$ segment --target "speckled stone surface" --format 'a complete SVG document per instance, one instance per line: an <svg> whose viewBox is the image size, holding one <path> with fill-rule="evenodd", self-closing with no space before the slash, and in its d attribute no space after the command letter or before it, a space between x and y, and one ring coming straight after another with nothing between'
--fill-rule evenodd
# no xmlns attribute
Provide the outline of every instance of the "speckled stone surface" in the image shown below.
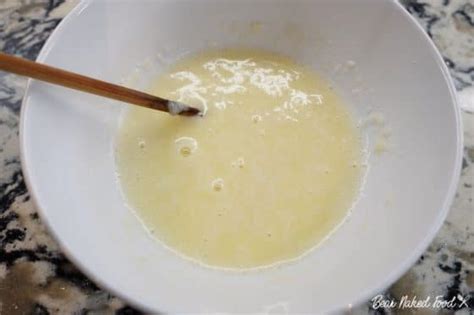
<svg viewBox="0 0 474 315"><path fill-rule="evenodd" d="M27 192L20 167L18 135L19 113L26 80L18 77L0 72L0 314L141 314L99 287L84 276L63 256L55 241L50 237L41 222ZM440 296L447 300L461 296L466 303L456 303L452 307L440 308L404 309L386 307L377 309L371 301L347 311L356 314L396 314L409 313L432 314L474 314L474 85L474 1L467 0L400 0L406 9L418 20L440 50L451 72L463 109L465 143L463 171L455 200L446 222L429 248L412 268L395 284L385 292L381 292L384 299L400 302L403 296L423 298ZM35 58L50 33L78 1L72 0L0 0L0 50L31 59Z"/></svg>

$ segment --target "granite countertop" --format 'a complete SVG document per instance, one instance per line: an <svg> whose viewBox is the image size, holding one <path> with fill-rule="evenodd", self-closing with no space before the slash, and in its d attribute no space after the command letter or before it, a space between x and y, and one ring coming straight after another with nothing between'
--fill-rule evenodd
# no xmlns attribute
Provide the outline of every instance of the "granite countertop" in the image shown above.
<svg viewBox="0 0 474 315"><path fill-rule="evenodd" d="M16 76L0 72L0 314L141 314L121 300L101 289L79 271L67 260L42 224L26 189L20 166L18 132L20 105L24 93L26 80ZM451 72L463 110L465 144L462 174L456 197L447 220L430 246L413 267L396 283L386 291L381 293L385 299L399 300L405 295L412 297L441 296L447 300L460 295L466 300L465 304L457 303L454 307L436 310L428 308L420 309L378 308L370 301L349 311L358 314L378 314L409 313L474 314L474 85L474 2L470 0L401 0L406 9L416 18L440 50ZM76 0L0 0L0 51L34 59L52 31L77 2Z"/></svg>

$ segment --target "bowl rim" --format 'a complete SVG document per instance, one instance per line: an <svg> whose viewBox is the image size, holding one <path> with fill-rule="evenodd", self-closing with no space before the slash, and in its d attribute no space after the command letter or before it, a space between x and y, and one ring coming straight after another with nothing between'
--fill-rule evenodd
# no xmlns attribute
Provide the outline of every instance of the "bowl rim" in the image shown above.
<svg viewBox="0 0 474 315"><path fill-rule="evenodd" d="M435 221L430 230L420 242L414 248L409 256L375 285L360 291L354 301L347 305L340 304L326 311L329 313L342 310L346 307L351 307L360 305L384 290L398 280L418 259L428 247L437 234L447 217L457 189L462 169L463 145L463 132L460 106L457 93L448 69L441 54L431 39L420 24L416 20L397 0L383 0L393 5L393 10L396 10L407 19L416 32L421 32L423 41L427 44L433 57L436 61L446 83L451 100L450 105L454 112L456 127L456 153L455 162L448 189ZM128 294L128 292L115 287L99 274L95 273L86 262L81 261L74 253L74 251L63 243L60 236L53 228L44 208L39 202L37 189L32 179L25 146L26 128L25 114L28 103L32 79L28 79L21 105L19 131L20 159L24 180L32 201L35 206L43 224L47 227L48 233L57 242L61 252L83 273L101 288L106 290L123 300L128 304L143 311L153 313L159 311L168 311L163 309L157 310ZM67 25L89 7L91 3L98 0L82 0L63 18L50 35L41 49L36 59L37 62L43 62L57 43L59 37L65 30ZM239 0L227 0L230 2Z"/></svg>

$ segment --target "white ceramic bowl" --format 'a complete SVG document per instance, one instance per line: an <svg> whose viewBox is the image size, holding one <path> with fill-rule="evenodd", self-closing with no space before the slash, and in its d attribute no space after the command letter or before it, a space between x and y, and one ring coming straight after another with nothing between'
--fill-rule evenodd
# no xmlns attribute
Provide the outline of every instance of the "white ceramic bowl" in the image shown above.
<svg viewBox="0 0 474 315"><path fill-rule="evenodd" d="M382 155L371 155L364 191L351 216L329 240L303 260L279 268L244 274L229 273L199 267L172 254L150 238L134 215L124 204L115 176L113 147L119 116L125 105L116 106L103 99L30 81L24 102L21 120L21 140L23 168L29 189L45 222L69 258L96 282L141 308L153 312L261 312L268 311L298 313L304 312L319 313L342 308L349 304L364 301L396 280L416 260L432 239L443 222L454 194L460 170L461 146L460 122L454 94L445 65L433 45L411 17L394 1L367 0L359 1L203 0L109 1L82 1L56 30L40 53L39 61L114 82L129 76L138 64L149 62L142 70L163 66L185 54L212 47L257 47L287 55L315 69L332 81L361 120L370 110L383 114L392 133L389 139L390 151ZM349 60L355 60L356 68L349 70L343 66ZM376 134L367 131L369 142L373 144Z"/></svg>

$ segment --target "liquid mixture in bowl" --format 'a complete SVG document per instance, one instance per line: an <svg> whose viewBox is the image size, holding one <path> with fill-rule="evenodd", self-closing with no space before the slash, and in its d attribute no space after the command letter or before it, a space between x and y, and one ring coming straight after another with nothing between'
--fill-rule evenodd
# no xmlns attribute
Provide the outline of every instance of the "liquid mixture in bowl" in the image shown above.
<svg viewBox="0 0 474 315"><path fill-rule="evenodd" d="M359 191L361 172L362 146L359 132L347 108L327 83L311 71L284 57L258 51L227 50L201 54L178 62L159 78L149 92L204 109L204 116L191 118L173 116L144 109L131 109L124 118L116 145L116 159L119 177L126 200L141 219L148 230L160 241L178 253L206 265L237 269L264 267L295 259L314 248L336 228L347 215Z"/></svg>

